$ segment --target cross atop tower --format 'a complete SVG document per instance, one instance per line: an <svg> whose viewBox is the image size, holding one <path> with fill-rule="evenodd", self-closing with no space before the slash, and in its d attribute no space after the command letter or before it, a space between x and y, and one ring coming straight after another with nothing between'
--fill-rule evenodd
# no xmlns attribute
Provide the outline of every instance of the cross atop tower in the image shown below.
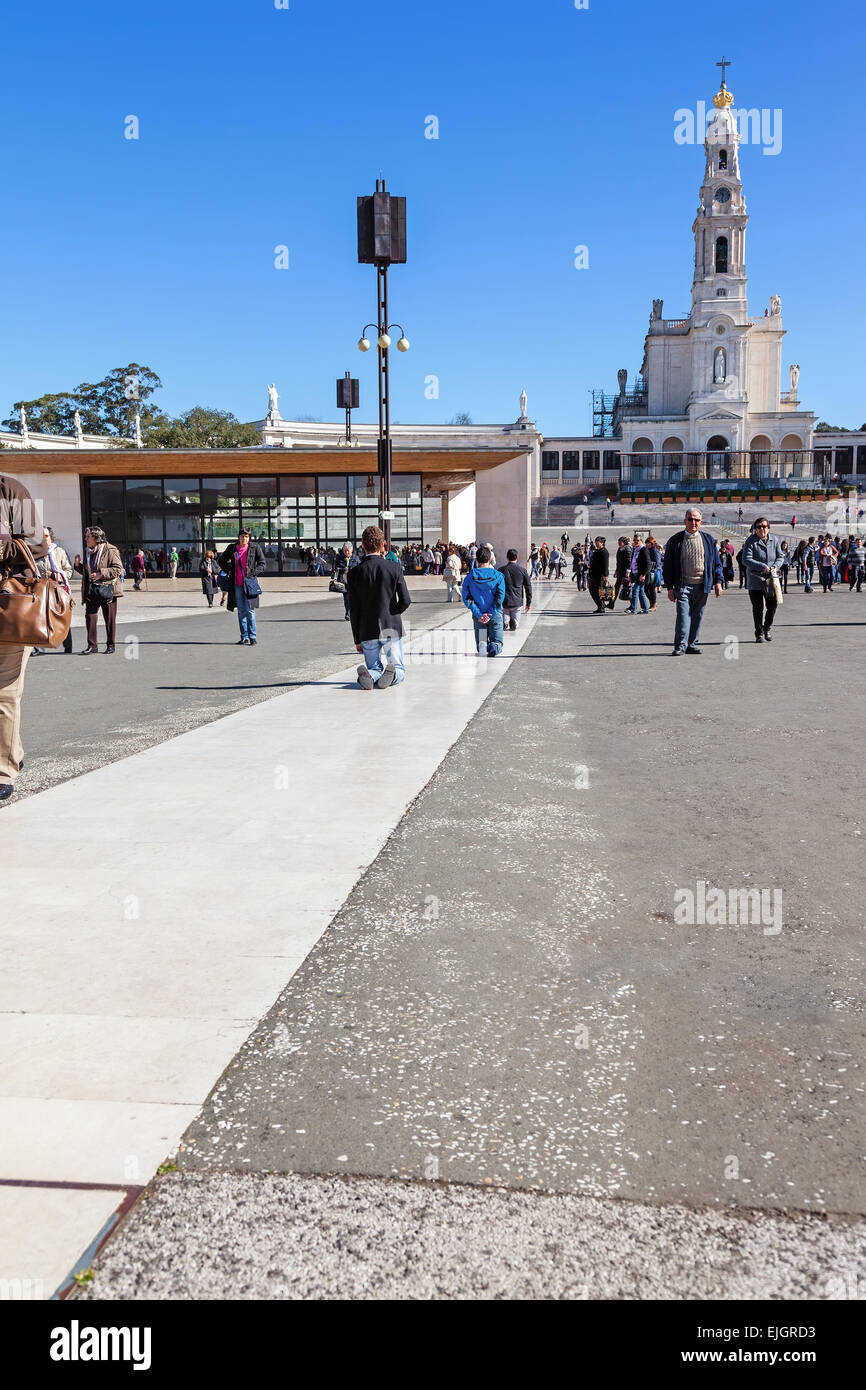
<svg viewBox="0 0 866 1390"><path fill-rule="evenodd" d="M723 54L723 59L714 65L721 67L722 71L721 89L726 91L725 74L725 70L727 66L731 66L732 64L731 60L726 60Z"/></svg>

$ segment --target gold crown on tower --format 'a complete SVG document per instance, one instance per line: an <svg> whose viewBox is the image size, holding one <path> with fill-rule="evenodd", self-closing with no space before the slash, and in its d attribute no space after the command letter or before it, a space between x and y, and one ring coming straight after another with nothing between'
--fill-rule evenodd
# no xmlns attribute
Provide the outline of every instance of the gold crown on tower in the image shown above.
<svg viewBox="0 0 866 1390"><path fill-rule="evenodd" d="M734 98L733 94L729 91L723 85L720 91L713 96L713 104L718 109L723 109L729 107L733 104Z"/></svg>

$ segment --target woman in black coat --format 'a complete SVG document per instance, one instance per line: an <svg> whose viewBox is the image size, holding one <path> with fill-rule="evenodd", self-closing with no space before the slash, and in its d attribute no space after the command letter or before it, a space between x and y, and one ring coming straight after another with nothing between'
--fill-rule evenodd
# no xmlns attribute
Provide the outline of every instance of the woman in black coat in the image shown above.
<svg viewBox="0 0 866 1390"><path fill-rule="evenodd" d="M207 599L209 608L213 608L213 600L218 587L217 580L220 569L220 565L213 550L207 550L199 565L199 569L203 593Z"/></svg>
<svg viewBox="0 0 866 1390"><path fill-rule="evenodd" d="M252 540L250 531L245 527L239 531L238 540L227 548L219 557L219 565L229 575L228 611L237 611L240 631L239 645L255 645L257 641L255 611L258 607L261 590L256 578L266 570L266 557L260 544Z"/></svg>

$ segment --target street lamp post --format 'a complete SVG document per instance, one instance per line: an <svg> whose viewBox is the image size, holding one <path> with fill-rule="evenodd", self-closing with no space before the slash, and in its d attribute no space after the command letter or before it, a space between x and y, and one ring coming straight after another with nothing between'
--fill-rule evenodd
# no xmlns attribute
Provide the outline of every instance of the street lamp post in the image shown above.
<svg viewBox="0 0 866 1390"><path fill-rule="evenodd" d="M408 351L410 345L400 324L390 324L388 300L388 269L391 264L406 262L406 199L389 195L384 179L377 181L375 194L357 198L358 230L358 262L375 264L377 272L377 322L378 378L378 459L380 514L387 549L391 543L391 479L392 457L390 430L390 370L389 351L392 341L391 328L400 328L400 337L396 345L400 352ZM366 331L374 325L367 324L357 345L361 351L368 351L371 345Z"/></svg>

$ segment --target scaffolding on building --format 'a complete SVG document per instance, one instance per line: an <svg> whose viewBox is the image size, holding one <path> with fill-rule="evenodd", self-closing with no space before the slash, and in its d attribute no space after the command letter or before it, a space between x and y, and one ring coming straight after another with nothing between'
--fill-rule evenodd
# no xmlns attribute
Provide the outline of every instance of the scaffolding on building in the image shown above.
<svg viewBox="0 0 866 1390"><path fill-rule="evenodd" d="M592 436L600 438L613 437L613 417L615 404L617 400L617 395L605 393L603 389L599 388L592 391Z"/></svg>

